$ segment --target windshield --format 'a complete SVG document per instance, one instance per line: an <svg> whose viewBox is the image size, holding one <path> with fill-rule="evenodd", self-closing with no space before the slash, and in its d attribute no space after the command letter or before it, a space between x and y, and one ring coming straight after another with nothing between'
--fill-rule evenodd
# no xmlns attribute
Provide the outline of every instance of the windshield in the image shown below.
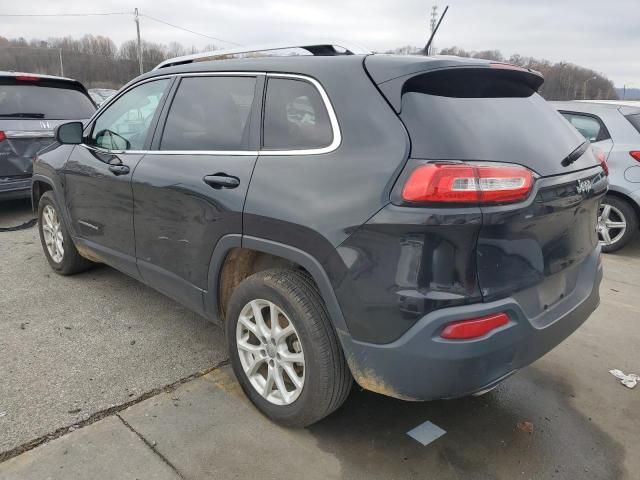
<svg viewBox="0 0 640 480"><path fill-rule="evenodd" d="M541 174L561 173L560 162L584 142L583 138L531 88L519 80L506 77L504 73L488 69L476 72L461 69L456 71L422 75L406 83L403 88L401 117L408 129L412 144L412 157L417 158L447 160L480 160L519 163Z"/></svg>
<svg viewBox="0 0 640 480"><path fill-rule="evenodd" d="M86 95L76 89L60 88L31 85L0 85L0 117L7 118L35 118L68 120L89 118L95 110L94 106Z"/></svg>

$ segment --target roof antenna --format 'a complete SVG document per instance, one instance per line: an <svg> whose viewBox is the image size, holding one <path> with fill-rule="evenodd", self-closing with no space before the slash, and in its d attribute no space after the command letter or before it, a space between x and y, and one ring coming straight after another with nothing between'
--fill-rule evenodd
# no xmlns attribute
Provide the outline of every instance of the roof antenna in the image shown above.
<svg viewBox="0 0 640 480"><path fill-rule="evenodd" d="M434 29L433 29L430 37L425 47L424 46L423 54L425 55L429 55L429 51L434 37L442 21L448 10L449 6L447 5L444 10Z"/></svg>

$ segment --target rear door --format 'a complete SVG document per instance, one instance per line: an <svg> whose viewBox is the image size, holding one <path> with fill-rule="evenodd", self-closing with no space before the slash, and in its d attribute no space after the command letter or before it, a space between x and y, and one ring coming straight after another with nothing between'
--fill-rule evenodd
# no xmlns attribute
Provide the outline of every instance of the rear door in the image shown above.
<svg viewBox="0 0 640 480"><path fill-rule="evenodd" d="M219 239L226 234L241 234L243 205L257 156L259 138L261 93L264 80L261 74L222 74L181 76L172 99L168 102L155 134L152 147L138 166L133 176L133 191L135 206L136 251L139 269L146 283L201 312L202 306L202 292L207 290L208 269L214 247Z"/></svg>
<svg viewBox="0 0 640 480"><path fill-rule="evenodd" d="M172 80L166 78L140 83L128 90L107 107L85 130L86 137L83 144L75 146L64 168L67 207L72 221L72 229L83 243L114 267L134 277L139 277L135 260L135 246L133 226L133 198L131 184L132 174L150 142L152 130L159 113L159 109Z"/></svg>
<svg viewBox="0 0 640 480"><path fill-rule="evenodd" d="M580 275L593 285L597 258L596 222L599 202L608 185L602 167L585 139L535 92L537 86L528 81L530 73L502 66L439 71L417 76L404 83L401 115L412 140L412 162L460 162L485 165L514 164L526 167L534 173L534 182L526 199L510 204L480 204L483 219L477 240L478 283L485 301L497 300L531 288L533 293L522 300L529 317L536 317L576 289Z"/></svg>
<svg viewBox="0 0 640 480"><path fill-rule="evenodd" d="M32 173L32 160L36 153L53 142L53 129L60 124L70 120L80 120L90 118L96 109L79 84L69 81L48 79L44 77L25 75L13 75L11 76L0 76L0 132L4 132L0 137L0 178L29 178Z"/></svg>

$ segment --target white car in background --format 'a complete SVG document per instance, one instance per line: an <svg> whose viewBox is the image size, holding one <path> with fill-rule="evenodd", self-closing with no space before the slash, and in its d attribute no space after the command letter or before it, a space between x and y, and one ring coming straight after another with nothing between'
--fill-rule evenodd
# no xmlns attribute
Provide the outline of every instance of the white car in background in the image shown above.
<svg viewBox="0 0 640 480"><path fill-rule="evenodd" d="M93 89L89 89L88 92L91 97L98 107L102 105L106 101L118 91L113 89L99 88L95 88Z"/></svg>
<svg viewBox="0 0 640 480"><path fill-rule="evenodd" d="M550 102L583 136L604 153L609 166L609 191L601 205L598 224L598 232L603 252L613 252L625 246L636 234L639 226L640 210L640 102L628 101L568 101L564 102Z"/></svg>

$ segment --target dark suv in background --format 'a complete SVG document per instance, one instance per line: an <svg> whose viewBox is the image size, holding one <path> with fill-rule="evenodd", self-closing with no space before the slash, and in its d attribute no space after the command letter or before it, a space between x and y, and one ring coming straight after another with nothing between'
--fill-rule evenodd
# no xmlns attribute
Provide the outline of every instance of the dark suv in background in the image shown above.
<svg viewBox="0 0 640 480"><path fill-rule="evenodd" d="M607 188L606 170L583 137L535 92L544 81L538 73L509 65L465 58L371 55L328 45L303 46L315 56L278 56L210 61L202 54L173 59L128 84L85 125L70 122L57 128L58 147L36 158L32 193L45 254L53 270L67 276L102 261L170 296L208 318L224 324L231 363L244 392L263 413L284 425L305 426L336 410L348 395L353 379L365 389L408 400L444 399L482 393L553 348L582 324L598 304L602 271L596 228L598 205Z"/></svg>
<svg viewBox="0 0 640 480"><path fill-rule="evenodd" d="M0 72L0 200L12 198L28 198L31 190L32 163L36 153L54 141L54 127L71 120L85 120L92 116L96 108L83 85L72 79L28 73Z"/></svg>

